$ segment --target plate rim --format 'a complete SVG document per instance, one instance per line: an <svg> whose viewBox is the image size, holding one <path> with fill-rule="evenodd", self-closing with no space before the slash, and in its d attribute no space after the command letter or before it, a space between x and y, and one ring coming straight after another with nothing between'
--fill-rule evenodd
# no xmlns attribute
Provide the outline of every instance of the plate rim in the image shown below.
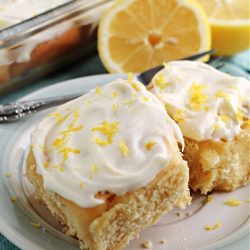
<svg viewBox="0 0 250 250"><path fill-rule="evenodd" d="M61 85L74 84L74 82L77 82L83 79L86 80L90 79L91 80L97 78L109 78L109 77L113 79L113 78L117 77L118 78L126 78L127 76L127 74L121 73L116 73L112 74L104 73L105 74L100 74L85 76L71 79L55 83L45 87L43 87L37 90L33 91L26 95L22 96L22 97L17 99L16 101L20 101L27 100L34 95L38 94L40 92L45 92L49 89L51 89L59 87ZM96 86L92 84L91 84L89 85L93 85L94 88ZM51 95L56 97L58 95ZM101 84L104 85L106 84Z"/></svg>
<svg viewBox="0 0 250 250"><path fill-rule="evenodd" d="M34 249L41 250L45 250L45 249L33 243L29 238L24 236L17 230L8 223L0 214L0 230L1 234L7 238L11 243L22 249L27 250ZM98 74L96 75L86 76L67 80L59 82L31 92L28 94L23 96L17 100L27 100L39 94L39 93L43 94L45 92L49 93L50 90L56 89L59 87L63 87L63 85L68 85L73 84L82 80L86 81L88 80L92 81L97 79L105 81L110 79L114 80L116 78L125 78L127 74ZM225 238L228 240L222 239L217 241L207 246L201 248L199 249L206 250L219 249L222 247L226 247L233 243L241 240L244 236L250 235L246 228L250 228L245 225L240 228L234 232L230 235ZM89 83L90 88L86 87L90 90L92 85L94 88L97 84ZM100 85L106 85L104 84L99 84ZM3 126L8 126L7 124ZM249 222L249 216L248 219Z"/></svg>

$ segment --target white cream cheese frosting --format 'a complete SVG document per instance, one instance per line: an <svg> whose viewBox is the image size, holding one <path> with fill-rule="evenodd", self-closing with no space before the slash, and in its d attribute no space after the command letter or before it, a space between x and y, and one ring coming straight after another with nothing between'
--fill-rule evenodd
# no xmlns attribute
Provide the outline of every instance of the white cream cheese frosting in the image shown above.
<svg viewBox="0 0 250 250"><path fill-rule="evenodd" d="M22 46L21 46L14 50L0 49L0 64L10 64L14 62L20 63L24 62L28 62L31 58L31 53L36 47L38 45L42 43L53 39L61 35L68 30L73 26L74 21L76 21L82 25L92 24L90 32L92 32L97 25L104 11L111 3L107 3L97 8L91 10L85 13L78 17L74 20L70 20L66 22L61 23L51 28L34 35L23 42ZM6 28L42 13L65 3L70 1L68 0L0 0L0 30Z"/></svg>
<svg viewBox="0 0 250 250"><path fill-rule="evenodd" d="M69 1L70 0L1 0L0 3L0 30L2 29L23 21L34 16L56 7Z"/></svg>
<svg viewBox="0 0 250 250"><path fill-rule="evenodd" d="M95 196L98 191L108 191L120 195L146 185L164 168L168 165L171 155L167 145L174 145L177 140L183 144L183 137L177 124L168 116L162 103L140 83L131 79L127 81L119 79L101 88L98 88L79 98L57 108L55 112L49 115L40 122L31 137L32 148L37 164L36 172L42 175L45 189L59 194L63 197L72 201L82 207L93 207L104 202Z"/></svg>
<svg viewBox="0 0 250 250"><path fill-rule="evenodd" d="M161 98L165 104L167 111L178 124L184 136L198 141L211 140L217 141L222 139L226 140L230 140L240 133L242 124L250 118L250 82L244 78L240 77L234 77L220 71L202 62L186 61L176 61L166 64L164 69L155 75L152 81L152 92Z"/></svg>
<svg viewBox="0 0 250 250"><path fill-rule="evenodd" d="M45 0L41 1L33 0L4 0L0 2L0 30L21 22L27 19L42 13L48 10L58 6L69 1L67 0ZM30 61L32 50L39 44L48 41L60 35L69 29L72 25L72 23L65 23L57 25L54 29L49 29L45 31L33 36L23 43L22 46L14 50L0 49L0 64L10 64L14 62L20 63Z"/></svg>

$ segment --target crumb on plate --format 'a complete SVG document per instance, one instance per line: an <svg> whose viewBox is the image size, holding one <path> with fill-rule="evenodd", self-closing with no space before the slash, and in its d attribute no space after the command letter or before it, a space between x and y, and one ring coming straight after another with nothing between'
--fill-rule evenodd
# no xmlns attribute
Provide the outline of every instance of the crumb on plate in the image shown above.
<svg viewBox="0 0 250 250"><path fill-rule="evenodd" d="M193 211L190 211L185 213L186 215L187 216L191 216L193 213Z"/></svg>
<svg viewBox="0 0 250 250"><path fill-rule="evenodd" d="M213 195L208 195L207 198L206 203L211 203L213 200Z"/></svg>
<svg viewBox="0 0 250 250"><path fill-rule="evenodd" d="M205 225L204 228L206 231L211 231L217 229L219 229L222 225L222 223L221 222L217 222L216 224L211 226L209 225Z"/></svg>
<svg viewBox="0 0 250 250"><path fill-rule="evenodd" d="M229 206L239 206L241 202L239 201L241 200L233 199L226 199L228 200L223 203Z"/></svg>
<svg viewBox="0 0 250 250"><path fill-rule="evenodd" d="M39 223L31 222L30 224L35 228L40 228L41 226L41 224Z"/></svg>
<svg viewBox="0 0 250 250"><path fill-rule="evenodd" d="M144 241L141 245L141 247L147 249L151 249L153 245L151 240L146 240L148 241Z"/></svg>
<svg viewBox="0 0 250 250"><path fill-rule="evenodd" d="M8 177L6 178L11 177L12 173L8 172L6 174L5 172L5 177Z"/></svg>
<svg viewBox="0 0 250 250"><path fill-rule="evenodd" d="M17 198L16 196L11 196L10 199L11 202L14 203L16 202Z"/></svg>
<svg viewBox="0 0 250 250"><path fill-rule="evenodd" d="M180 217L183 217L184 215L184 213L182 212L177 212L176 215Z"/></svg>
<svg viewBox="0 0 250 250"><path fill-rule="evenodd" d="M161 239L159 242L161 244L166 244L167 241L165 239Z"/></svg>

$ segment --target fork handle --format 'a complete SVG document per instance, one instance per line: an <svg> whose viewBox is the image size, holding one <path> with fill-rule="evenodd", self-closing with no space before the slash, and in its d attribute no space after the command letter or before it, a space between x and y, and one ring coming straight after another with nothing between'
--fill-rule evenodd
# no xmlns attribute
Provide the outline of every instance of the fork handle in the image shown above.
<svg viewBox="0 0 250 250"><path fill-rule="evenodd" d="M39 99L29 101L25 101L15 102L8 104L4 105L0 105L0 116L4 116L8 117L11 116L24 114L23 115L29 114L47 109L48 108L56 106L64 103L79 97L84 93L80 94L75 94L62 96L58 97L54 97Z"/></svg>

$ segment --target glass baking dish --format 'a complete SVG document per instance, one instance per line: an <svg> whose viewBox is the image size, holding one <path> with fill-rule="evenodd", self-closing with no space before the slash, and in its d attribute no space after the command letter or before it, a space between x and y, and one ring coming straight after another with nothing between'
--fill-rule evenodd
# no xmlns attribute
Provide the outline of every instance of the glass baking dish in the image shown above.
<svg viewBox="0 0 250 250"><path fill-rule="evenodd" d="M97 27L101 16L105 10L109 7L113 0L73 0L64 4L4 29L0 31L0 96L8 91L33 82L53 71L86 56L96 50Z"/></svg>

